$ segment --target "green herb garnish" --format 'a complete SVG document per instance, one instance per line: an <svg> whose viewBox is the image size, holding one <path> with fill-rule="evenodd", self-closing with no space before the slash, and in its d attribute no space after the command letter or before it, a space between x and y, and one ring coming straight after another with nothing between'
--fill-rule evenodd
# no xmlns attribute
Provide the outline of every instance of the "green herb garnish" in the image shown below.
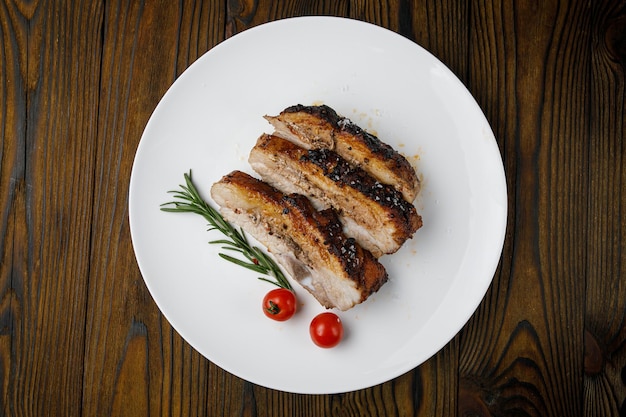
<svg viewBox="0 0 626 417"><path fill-rule="evenodd" d="M223 249L241 254L245 259L237 258L224 253L219 253L220 257L235 264L251 270L275 278L259 277L259 279L273 284L279 287L294 291L289 282L273 259L259 248L250 244L243 229L235 227L225 220L218 211L203 200L192 181L190 172L184 175L186 185L180 185L180 190L168 191L175 196L176 200L161 205L161 210L166 212L185 213L195 213L205 218L209 224L209 231L216 230L220 231L227 239L212 240L209 244L221 244Z"/></svg>

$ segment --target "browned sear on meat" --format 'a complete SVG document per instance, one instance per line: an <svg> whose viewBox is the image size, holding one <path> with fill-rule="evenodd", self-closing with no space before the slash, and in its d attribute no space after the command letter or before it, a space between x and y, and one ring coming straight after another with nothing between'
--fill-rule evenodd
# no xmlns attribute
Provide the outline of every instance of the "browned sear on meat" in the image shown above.
<svg viewBox="0 0 626 417"><path fill-rule="evenodd" d="M233 171L214 184L210 192L225 219L238 225L265 245L287 272L306 289L325 307L346 310L364 301L388 280L387 272L377 258L397 251L422 225L422 219L412 204L421 187L415 170L403 156L390 146L326 106L309 106L297 105L286 108L276 116L264 116L275 128L275 133L261 135L250 153L249 162L253 170L260 175L258 179L240 171Z"/></svg>
<svg viewBox="0 0 626 417"><path fill-rule="evenodd" d="M407 159L389 145L383 142L376 136L364 130L347 118L340 116L330 107L325 105L315 106L306 106L298 104L287 108L277 115L264 117L276 128L274 134L292 141L300 146L310 149L328 149L334 151L353 165L360 167L382 183L390 185L402 193L405 199L412 203L419 192L420 183L415 171Z"/></svg>
<svg viewBox="0 0 626 417"><path fill-rule="evenodd" d="M369 250L377 257L396 252L406 240L410 238L421 225L422 221L414 206L403 198L402 194L394 188L377 180L360 168L353 166L333 151L324 148L306 150L285 139L273 135L263 134L250 153L249 162L252 167L265 181L282 190L303 194L311 198L318 208L334 208L338 212L346 234L357 239L362 246Z"/></svg>
<svg viewBox="0 0 626 417"><path fill-rule="evenodd" d="M346 310L366 299L370 294L378 290L387 279L387 274L384 268L369 251L365 250L352 238L346 237L334 210L316 210L307 198L298 194L284 194L267 184L240 171L234 171L213 185L211 192L212 197L221 207L222 213L227 220L237 224L265 245L268 249L281 263L293 278L316 297L321 304L329 308L335 307L341 310Z"/></svg>

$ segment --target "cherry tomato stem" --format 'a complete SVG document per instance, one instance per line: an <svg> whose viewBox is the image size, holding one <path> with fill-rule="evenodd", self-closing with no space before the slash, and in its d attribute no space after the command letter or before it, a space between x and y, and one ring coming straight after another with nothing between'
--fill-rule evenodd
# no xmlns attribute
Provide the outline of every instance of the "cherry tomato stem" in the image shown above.
<svg viewBox="0 0 626 417"><path fill-rule="evenodd" d="M294 292L287 289L279 288L267 293L263 300L263 311L266 316L277 321L285 321L292 317L296 311L296 298Z"/></svg>

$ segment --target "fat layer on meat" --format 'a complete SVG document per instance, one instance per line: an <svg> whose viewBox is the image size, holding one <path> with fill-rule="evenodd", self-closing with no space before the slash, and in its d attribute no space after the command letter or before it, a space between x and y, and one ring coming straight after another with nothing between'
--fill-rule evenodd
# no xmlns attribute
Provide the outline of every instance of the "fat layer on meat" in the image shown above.
<svg viewBox="0 0 626 417"><path fill-rule="evenodd" d="M220 207L220 211L226 220L238 225L266 246L288 273L314 296L325 307L346 310L365 300L387 280L387 274L384 268L370 252L364 249L353 239L345 236L334 210L317 211L306 197L296 194L284 194L268 184L240 171L233 171L214 184L211 189L212 197Z"/></svg>
<svg viewBox="0 0 626 417"><path fill-rule="evenodd" d="M407 159L390 146L371 134L362 129L347 118L340 116L330 107L325 105L315 106L305 106L300 104L286 108L277 116L264 116L275 128L275 135L280 136L308 149L328 149L334 151L350 163L361 168L382 183L392 186L402 193L403 197L409 202L413 203L420 189L420 183L415 171Z"/></svg>
<svg viewBox="0 0 626 417"><path fill-rule="evenodd" d="M361 169L352 166L337 154L327 149L305 149L286 139L273 135L263 134L251 151L249 158L250 165L264 180L284 192L299 193L308 196L318 209L333 208L338 212L346 234L356 239L360 245L373 253L376 257L396 252L406 240L410 238L421 225L421 218L412 204L406 201L396 189L378 181Z"/></svg>

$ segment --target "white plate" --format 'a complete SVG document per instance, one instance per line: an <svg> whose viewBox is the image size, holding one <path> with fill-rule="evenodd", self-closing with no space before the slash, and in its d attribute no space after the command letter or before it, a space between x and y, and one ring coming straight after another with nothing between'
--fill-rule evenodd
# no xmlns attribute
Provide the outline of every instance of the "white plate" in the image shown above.
<svg viewBox="0 0 626 417"><path fill-rule="evenodd" d="M170 324L198 351L223 369L258 385L295 393L335 393L355 390L382 383L411 370L442 348L463 326L478 306L490 283L499 260L504 238L507 208L506 186L500 153L489 124L468 91L445 66L420 46L386 29L354 20L325 17L304 17L277 21L246 30L215 47L190 66L165 94L146 127L135 158L130 185L130 224L137 260L150 293ZM159 205L172 199L167 191L176 189L190 169L200 191L208 201L210 185L235 168L251 173L246 156L261 132L272 130L262 116L276 113L295 103L310 104L326 103L401 151L414 164L423 180L423 189L415 203L425 225L397 254L381 258L391 280L364 303L340 315L346 328L346 338L336 349L317 349L308 336L308 323L323 308L302 288L296 292L304 304L295 318L281 324L270 320L261 313L261 299L272 286L257 279L257 275L218 258L219 248L206 243L221 236L206 230L206 222L197 215L161 212Z"/></svg>

